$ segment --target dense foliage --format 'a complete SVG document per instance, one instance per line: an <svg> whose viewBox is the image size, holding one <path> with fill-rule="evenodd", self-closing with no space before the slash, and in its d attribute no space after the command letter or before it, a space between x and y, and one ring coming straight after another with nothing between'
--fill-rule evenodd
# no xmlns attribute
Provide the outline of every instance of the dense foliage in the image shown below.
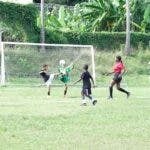
<svg viewBox="0 0 150 150"><path fill-rule="evenodd" d="M46 42L49 43L68 43L75 44L90 45L94 45L96 48L101 49L106 49L110 50L115 49L119 49L121 48L121 44L124 48L125 38L125 32L111 32L113 33L105 32L98 32L94 33L86 32L82 33L76 32L53 32L49 31L46 35ZM138 48L139 44L142 47L146 48L149 44L150 38L150 34L148 34L135 32L131 34L131 46L137 48ZM52 35L54 36L51 36Z"/></svg>
<svg viewBox="0 0 150 150"><path fill-rule="evenodd" d="M126 17L125 15L126 11L125 0L89 0L88 2L84 2L76 5L75 6L73 10L62 6L60 7L59 14L55 14L55 8L52 9L54 10L50 13L47 12L46 19L46 28L53 30L59 30L61 31L62 29L68 31L68 30L73 31L77 30L81 32L85 32L90 31L90 32L109 31L125 31L125 27L126 27L125 23ZM150 30L150 3L146 0L132 0L130 4L131 14L131 29L132 31L141 32L149 32Z"/></svg>
<svg viewBox="0 0 150 150"><path fill-rule="evenodd" d="M3 40L10 40L27 41L37 41L38 39L38 35L37 37L38 31L37 22L38 8L33 5L21 5L17 4L0 2L0 25L2 29L7 31L3 33L6 35L2 37L6 38Z"/></svg>
<svg viewBox="0 0 150 150"><path fill-rule="evenodd" d="M114 0L110 1L106 0L91 0L90 2L86 2L78 4L73 7L69 7L61 6L56 8L54 4L51 12L47 9L45 9L45 20L46 38L46 42L51 43L61 43L84 44L91 44L101 49L113 49L120 48L120 45L125 43L125 9L123 8L125 3L124 0ZM36 5L19 5L10 3L6 3L0 2L0 24L1 28L7 28L8 32L4 32L4 40L15 41L22 41L39 42L40 36L40 21L39 12ZM132 24L131 45L134 47L138 47L139 44L145 47L149 45L150 37L149 31L150 15L149 7L150 5L143 0L139 1L135 0L131 2L132 19ZM135 31L139 31L142 33L135 33Z"/></svg>
<svg viewBox="0 0 150 150"><path fill-rule="evenodd" d="M64 5L75 5L75 4L88 1L89 0L45 0L45 3L52 3ZM42 1L40 0L34 0L35 3L39 3Z"/></svg>

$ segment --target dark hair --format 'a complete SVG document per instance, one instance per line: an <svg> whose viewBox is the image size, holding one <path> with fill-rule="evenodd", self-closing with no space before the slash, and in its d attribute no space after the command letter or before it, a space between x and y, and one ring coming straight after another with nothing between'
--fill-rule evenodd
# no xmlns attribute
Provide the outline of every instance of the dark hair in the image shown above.
<svg viewBox="0 0 150 150"><path fill-rule="evenodd" d="M116 60L117 58L119 62L120 61L122 64L122 60L121 56L118 55L117 57L116 55Z"/></svg>
<svg viewBox="0 0 150 150"><path fill-rule="evenodd" d="M85 64L83 68L86 70L88 70L88 64Z"/></svg>

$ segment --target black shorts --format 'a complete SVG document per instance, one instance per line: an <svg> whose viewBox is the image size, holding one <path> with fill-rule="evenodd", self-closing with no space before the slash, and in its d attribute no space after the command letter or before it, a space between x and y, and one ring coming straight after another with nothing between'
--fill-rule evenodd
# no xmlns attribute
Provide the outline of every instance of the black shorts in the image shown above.
<svg viewBox="0 0 150 150"><path fill-rule="evenodd" d="M123 78L118 76L121 75L117 73L115 74L114 75L113 79L116 83L120 83L122 79Z"/></svg>
<svg viewBox="0 0 150 150"><path fill-rule="evenodd" d="M91 95L92 94L91 89L92 88L83 88L82 91L83 94L86 95Z"/></svg>

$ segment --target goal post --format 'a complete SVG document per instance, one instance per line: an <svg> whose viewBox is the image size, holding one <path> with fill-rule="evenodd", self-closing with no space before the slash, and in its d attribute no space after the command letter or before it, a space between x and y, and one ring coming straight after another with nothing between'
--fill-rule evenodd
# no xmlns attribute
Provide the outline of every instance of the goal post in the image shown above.
<svg viewBox="0 0 150 150"><path fill-rule="evenodd" d="M89 67L89 71L92 73L94 81L96 82L95 63L95 51L92 45L83 45L63 44L59 44L33 43L11 42L0 42L1 58L1 85L9 84L13 85L14 84L26 84L35 85L42 83L41 79L38 72L40 71L42 65L45 64L51 65L49 69L50 73L54 73L58 72L59 60L63 59L66 61L66 65L73 63L75 64L75 69L70 73L71 81L72 82L79 78L81 73L82 73L83 65L88 63ZM46 50L42 52L41 47L44 46ZM54 84L62 84L61 82L55 81Z"/></svg>
<svg viewBox="0 0 150 150"><path fill-rule="evenodd" d="M1 63L0 67L1 71L0 72L0 83L2 86L5 85L5 71L4 58L4 49L2 39L2 35L3 31L0 31L0 61L1 59L0 65Z"/></svg>
<svg viewBox="0 0 150 150"><path fill-rule="evenodd" d="M4 62L5 64L4 57L4 46L2 45L4 45L2 41L1 40L0 45L1 59L1 77L0 75L1 82L0 82L2 87L3 86L5 85L5 66Z"/></svg>

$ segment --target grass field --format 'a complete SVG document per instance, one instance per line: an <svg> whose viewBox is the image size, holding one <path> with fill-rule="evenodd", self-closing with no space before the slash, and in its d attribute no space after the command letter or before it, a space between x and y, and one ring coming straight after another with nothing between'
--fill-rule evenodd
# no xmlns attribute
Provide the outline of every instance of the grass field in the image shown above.
<svg viewBox="0 0 150 150"><path fill-rule="evenodd" d="M89 105L85 107L80 106L81 101L80 96L80 88L72 88L69 90L67 99L62 98L62 88L53 88L52 94L49 98L45 93L46 88L38 87L1 87L0 90L0 149L3 150L71 150L150 150L150 116L149 118L150 111L150 88L146 87L135 87L129 88L132 94L129 100L126 99L123 94L115 90L115 98L113 102L106 99L107 95L107 88L97 88L93 90L93 92L98 101L97 106L92 106L89 102Z"/></svg>

